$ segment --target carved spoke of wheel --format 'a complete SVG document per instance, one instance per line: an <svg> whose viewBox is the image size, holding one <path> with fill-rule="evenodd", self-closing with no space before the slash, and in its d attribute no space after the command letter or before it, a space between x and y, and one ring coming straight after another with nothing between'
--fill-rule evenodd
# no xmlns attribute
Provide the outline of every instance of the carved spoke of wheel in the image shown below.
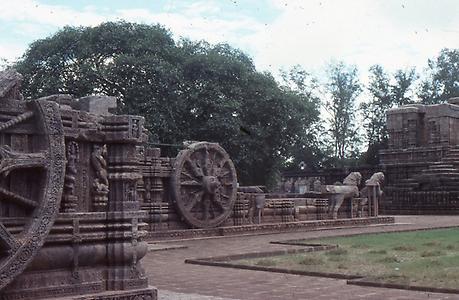
<svg viewBox="0 0 459 300"><path fill-rule="evenodd" d="M14 107L16 114L4 123L0 123L0 290L4 287L25 269L43 245L57 215L64 185L65 159L64 135L59 108L56 103L38 100L29 102L25 105L22 101L10 100L5 107ZM0 103L0 111L4 105Z"/></svg>
<svg viewBox="0 0 459 300"><path fill-rule="evenodd" d="M214 227L219 225L227 219L232 211L236 197L237 185L237 178L235 169L233 163L224 149L217 144L205 142L193 143L186 149L181 151L178 155L174 165L171 179L172 189L172 193L178 209L184 220L194 227L201 228Z"/></svg>
<svg viewBox="0 0 459 300"><path fill-rule="evenodd" d="M0 246L3 252L6 251L10 251L17 248L19 245L17 241L9 232L5 227L4 225L0 223Z"/></svg>
<svg viewBox="0 0 459 300"><path fill-rule="evenodd" d="M0 194L2 198L1 199L5 201L9 201L30 209L38 206L38 203L30 199L24 197L16 193L12 192L0 187Z"/></svg>

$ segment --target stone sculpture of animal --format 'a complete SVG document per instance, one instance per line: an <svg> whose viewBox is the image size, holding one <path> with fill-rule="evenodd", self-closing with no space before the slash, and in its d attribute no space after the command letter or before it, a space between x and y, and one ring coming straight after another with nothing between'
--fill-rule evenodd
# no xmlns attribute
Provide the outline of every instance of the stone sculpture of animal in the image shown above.
<svg viewBox="0 0 459 300"><path fill-rule="evenodd" d="M350 199L354 197L359 197L359 192L358 185L360 184L362 176L359 172L351 172L343 181L343 185L326 185L322 187L322 192L330 194L329 199L329 207L328 212L333 219L337 219L338 211L345 199Z"/></svg>
<svg viewBox="0 0 459 300"><path fill-rule="evenodd" d="M377 172L372 175L369 179L365 181L365 187L361 190L360 195L360 196L364 198L368 198L369 186L376 186L377 191L376 195L379 199L383 194L383 190L382 192L381 185L383 184L385 177L383 172Z"/></svg>
<svg viewBox="0 0 459 300"><path fill-rule="evenodd" d="M371 198L371 207L376 210L373 211L373 215L377 216L377 207L380 200L383 194L382 188L381 187L384 181L384 174L381 172L377 172L372 175L365 183L365 187L360 191L360 196L362 199L360 206L362 207L367 204ZM360 214L362 214L362 209L359 209Z"/></svg>

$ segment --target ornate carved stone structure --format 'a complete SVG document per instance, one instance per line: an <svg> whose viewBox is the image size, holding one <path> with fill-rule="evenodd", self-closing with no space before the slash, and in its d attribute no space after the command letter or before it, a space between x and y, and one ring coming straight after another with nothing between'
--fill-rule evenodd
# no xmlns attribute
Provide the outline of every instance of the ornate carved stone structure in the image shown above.
<svg viewBox="0 0 459 300"><path fill-rule="evenodd" d="M20 74L9 71L0 75L0 294L3 299L37 299L57 297L64 297L83 299L156 299L156 291L150 288L139 260L146 254L147 244L141 240L146 233L145 224L140 221L146 217L137 200L136 186L142 178L136 149L146 141L143 132L143 118L134 116L115 116L104 110L100 96L96 111L90 99L86 98L83 105L79 107L78 100L66 95L57 95L25 102L19 92ZM92 113L84 110L89 107Z"/></svg>
<svg viewBox="0 0 459 300"><path fill-rule="evenodd" d="M334 191L320 192L302 189L310 181L291 185L292 189L302 192L294 194L267 194L259 187L238 187L236 171L228 153L216 143L200 142L188 142L175 158L161 157L160 149L147 146L143 117L110 114L116 102L114 98L98 96L75 99L68 95L54 95L31 101L24 101L19 91L21 75L10 71L0 73L0 295L2 299L37 299L50 298L114 300L129 299L156 300L156 291L149 286L140 262L147 251L147 245L142 239L149 233L186 229L192 232L211 232L217 226L219 230L237 233L248 230L276 228L279 223L287 223L285 228L290 227L292 222L301 223L298 228L315 227L300 221L330 219L329 210L333 218L371 217L367 198L358 198L356 192L345 207L332 198L342 192L337 186ZM358 191L356 183L352 188Z"/></svg>
<svg viewBox="0 0 459 300"><path fill-rule="evenodd" d="M380 204L383 213L396 214L459 214L459 207L456 203L459 198L459 150L458 146L459 142L459 98L451 98L448 103L433 105L409 105L389 110L387 114L387 126L389 133L389 149L380 152L381 165L387 176L385 194Z"/></svg>
<svg viewBox="0 0 459 300"><path fill-rule="evenodd" d="M199 228L214 227L223 223L231 213L236 200L237 184L236 172L234 166L227 153L217 144L202 142L192 144L179 153L174 163L171 179L171 186L173 199L184 220L190 225Z"/></svg>
<svg viewBox="0 0 459 300"><path fill-rule="evenodd" d="M139 196L142 200L142 208L149 213L145 220L148 224L151 236L157 236L156 232L169 232L172 236L179 230L198 228L204 229L213 227L309 221L338 218L351 218L377 216L374 205L370 207L374 202L359 196L359 180L354 172L345 181L346 185L351 178L356 179L353 185L336 187L333 191L314 191L304 188L302 193L290 193L274 194L266 193L259 187L237 187L236 173L233 165L225 150L216 144L204 142L187 143L176 158L161 157L159 148L146 148L142 154L143 178L139 187ZM340 197L345 195L335 189L352 188L352 193L347 197ZM310 180L309 184L315 184Z"/></svg>

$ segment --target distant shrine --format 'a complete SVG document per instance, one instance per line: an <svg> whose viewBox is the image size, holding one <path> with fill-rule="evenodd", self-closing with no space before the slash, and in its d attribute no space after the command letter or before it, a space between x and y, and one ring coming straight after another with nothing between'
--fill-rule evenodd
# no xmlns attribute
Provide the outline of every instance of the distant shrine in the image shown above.
<svg viewBox="0 0 459 300"><path fill-rule="evenodd" d="M387 115L387 127L389 135L388 149L380 151L380 160L382 169L386 175L385 190L385 195L380 204L381 213L390 214L459 214L459 97L449 99L447 103L431 105L411 104L388 110Z"/></svg>

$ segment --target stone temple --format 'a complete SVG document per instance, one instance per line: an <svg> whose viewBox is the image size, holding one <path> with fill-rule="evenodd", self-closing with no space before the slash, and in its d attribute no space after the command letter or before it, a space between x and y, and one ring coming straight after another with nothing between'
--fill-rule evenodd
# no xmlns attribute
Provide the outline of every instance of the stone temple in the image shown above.
<svg viewBox="0 0 459 300"><path fill-rule="evenodd" d="M385 197L380 204L381 213L388 214L459 214L459 98L452 98L446 103L433 105L411 104L388 110L387 115L387 127L389 135L388 149L380 151L380 160L382 169L386 175Z"/></svg>
<svg viewBox="0 0 459 300"><path fill-rule="evenodd" d="M378 172L364 182L361 173L351 172L339 183L332 185L315 182L313 191L299 195L288 193L275 194L266 192L259 186L239 186L236 169L228 153L218 143L204 142L185 142L177 157L163 157L160 150L149 143L144 117L132 115L115 115L116 98L104 96L90 96L81 98L60 94L25 101L20 92L22 76L11 69L0 73L0 299L135 300L157 300L157 291L147 277L142 260L149 250L147 239L172 239L307 230L328 227L394 223L394 217L378 217L378 206L384 174Z"/></svg>

